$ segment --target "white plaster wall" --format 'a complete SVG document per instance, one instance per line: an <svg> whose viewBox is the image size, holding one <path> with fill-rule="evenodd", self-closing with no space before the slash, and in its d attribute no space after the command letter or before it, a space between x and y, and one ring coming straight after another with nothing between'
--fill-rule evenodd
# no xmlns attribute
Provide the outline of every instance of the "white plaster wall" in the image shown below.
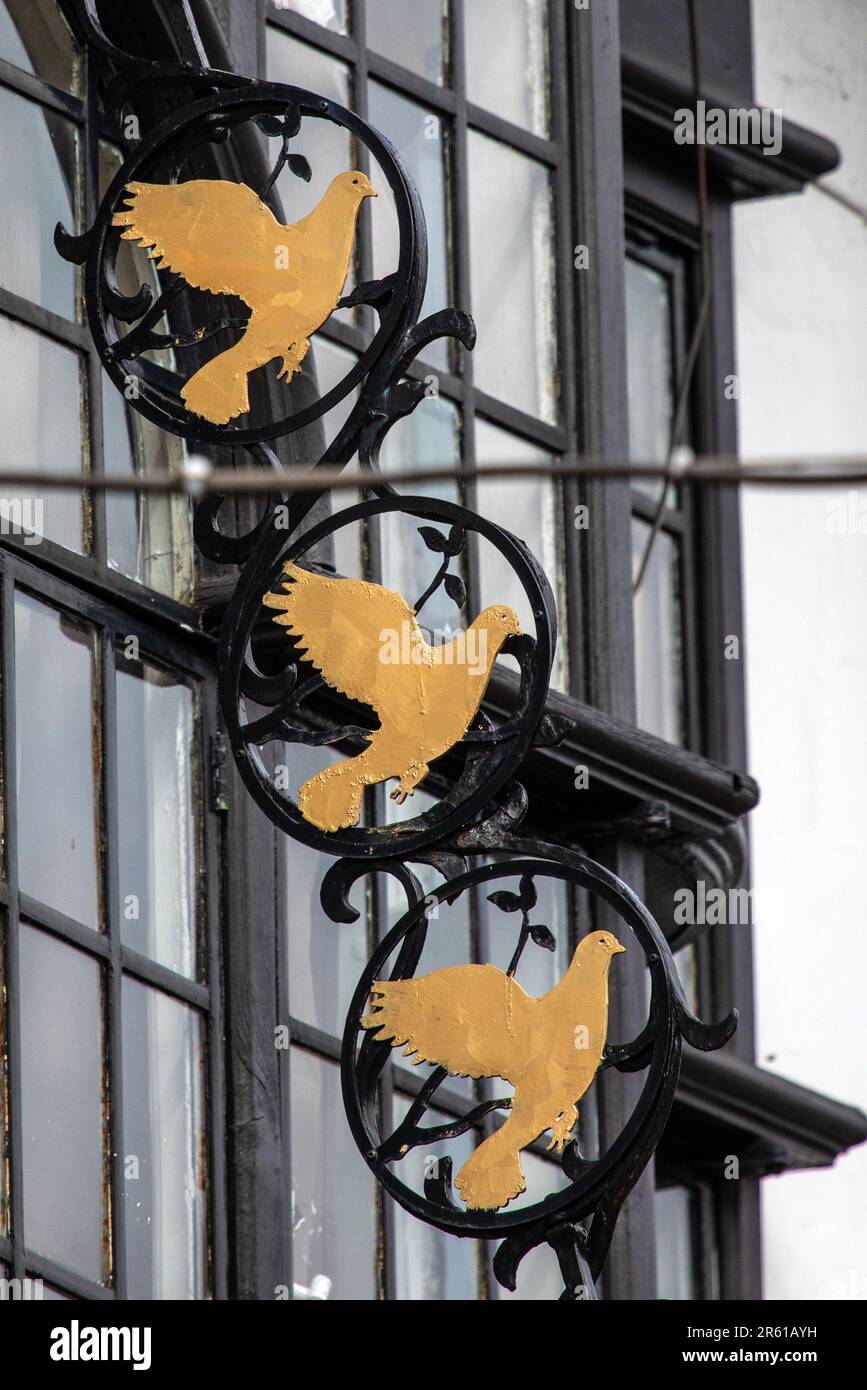
<svg viewBox="0 0 867 1390"><path fill-rule="evenodd" d="M829 509L844 493L805 489L749 489L743 495L750 769L762 785L763 801L752 819L759 1062L800 1082L867 1110L867 488L859 494L866 534L838 535L829 530ZM812 189L801 195L741 206L735 213L735 241L742 456L748 458L824 453L867 455L867 220ZM826 184L867 209L867 8L862 0L754 0L756 94L759 100L836 141L843 163ZM827 1169L765 1180L763 1187L766 1298L865 1299L867 1290L867 1145Z"/></svg>

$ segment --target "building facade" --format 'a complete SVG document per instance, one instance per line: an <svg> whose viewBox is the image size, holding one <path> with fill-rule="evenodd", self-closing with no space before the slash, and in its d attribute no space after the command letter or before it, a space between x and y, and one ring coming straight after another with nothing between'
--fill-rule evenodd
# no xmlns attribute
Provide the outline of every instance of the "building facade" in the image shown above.
<svg viewBox="0 0 867 1390"><path fill-rule="evenodd" d="M326 859L274 830L249 798L227 759L217 711L215 638L234 580L228 569L197 558L188 501L94 489L29 499L42 539L5 526L0 555L3 591L3 1053L0 1275L41 1278L53 1297L141 1299L477 1299L506 1297L492 1277L490 1248L423 1228L375 1189L344 1121L337 1064L347 1005L369 951L399 913L387 889L356 890L357 923L329 922L318 901ZM676 111L754 109L749 0L703 6L679 0L357 0L149 0L133 7L97 6L107 36L127 53L186 58L200 40L210 66L304 87L356 110L395 143L421 190L431 243L426 313L453 303L476 318L476 351L437 344L414 367L428 398L386 438L382 470L577 459L666 460L673 450L735 455L738 437L731 224L735 203L794 196L837 163L831 142L787 121L773 153L757 137L713 143L675 140ZM824 1165L867 1135L863 1114L755 1064L751 919L720 923L706 908L709 893L749 902L748 815L759 799L746 751L739 507L736 487L554 477L419 485L518 532L543 563L558 602L560 638L548 710L569 722L563 742L529 756L527 837L582 846L644 897L670 941L689 1000L708 1019L739 1008L740 1029L721 1054L687 1054L666 1139L624 1208L602 1283L606 1299L738 1299L762 1297L761 1178ZM183 464L183 445L135 416L103 375L82 318L80 275L53 248L55 223L83 232L129 145L190 96L181 85L131 97L120 128L105 117L110 62L85 41L79 6L62 0L0 0L0 103L5 231L0 241L0 459L6 467L150 477ZM419 564L381 521L325 558L338 572L413 591ZM341 308L320 333L297 393L327 389L365 349L374 327L370 308ZM332 177L362 157L339 127L306 139L310 185L284 171L276 185L287 220L310 209ZM582 1140L590 1157L614 1141L630 1111L638 1079L601 1084L584 1113ZM262 185L269 168L266 135L216 143L190 170ZM383 198L360 223L356 283L388 273L396 247L393 214ZM537 984L549 989L594 913L564 890L543 905L558 943ZM626 962L612 995L610 1036L635 1036L646 1015L644 967ZM522 601L496 557L471 551L463 578L474 601ZM285 464L314 461L342 423L346 407L278 444ZM557 1262L540 1250L522 1265L517 1298L557 1297ZM484 901L474 899L456 928L482 960L492 948ZM530 1194L556 1187L563 1175L543 1145L527 1159ZM421 1085L412 1068L397 1068L385 1102L400 1115ZM461 1116L474 1103L473 1087L456 1081L437 1094L443 1116ZM117 270L125 292L157 273L132 252ZM286 759L297 778L318 770L315 752L293 746ZM377 823L395 811L379 793L367 810ZM255 500L238 502L238 525L255 520ZM168 344L153 361L170 372L176 360ZM508 672L488 692L495 708ZM189 331L181 309L169 327Z"/></svg>

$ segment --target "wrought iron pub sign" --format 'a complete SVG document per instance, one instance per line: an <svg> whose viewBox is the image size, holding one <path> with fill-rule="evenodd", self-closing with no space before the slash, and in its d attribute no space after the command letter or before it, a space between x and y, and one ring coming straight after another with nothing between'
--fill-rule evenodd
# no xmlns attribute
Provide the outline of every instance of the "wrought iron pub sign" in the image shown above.
<svg viewBox="0 0 867 1390"><path fill-rule="evenodd" d="M511 1290L525 1254L546 1242L557 1254L566 1299L593 1298L618 1213L661 1138L674 1098L682 1040L703 1050L721 1046L735 1029L736 1015L707 1027L688 1008L666 939L642 902L613 874L581 853L521 836L527 796L517 776L533 743L556 742L559 730L543 715L556 640L555 602L541 566L518 537L455 503L397 493L377 468L380 445L391 426L417 408L425 386L407 375L416 356L439 338L451 336L471 351L476 333L468 314L446 308L419 323L427 270L426 229L419 196L398 151L358 115L315 93L184 63L164 65L132 59L110 44L90 0L79 1L91 42L120 68L108 99L119 119L142 85L154 81L191 87L195 100L128 147L92 228L79 238L57 228L58 252L84 267L88 323L107 374L139 414L197 446L231 445L274 473L274 492L259 523L245 536L222 529L223 498L209 496L196 507L195 536L204 555L240 570L220 638L218 694L235 761L251 796L281 831L335 858L321 888L324 911L335 923L358 920L348 893L364 875L385 875L396 882L406 907L365 968L349 1007L342 1049L342 1085L348 1123L362 1155L385 1190L415 1217L455 1236L499 1239L493 1272ZM343 465L356 456L370 477L359 504L311 521L318 493L287 493L271 442L305 427L354 394L357 399L319 464ZM379 516L430 559L430 582L420 595L400 593L322 566L323 548ZM272 191L283 168L310 181L304 138L323 121L350 133L365 167L340 170L307 215L285 223L273 212ZM310 340L336 309L372 305L379 323L366 350L332 389L312 396L287 389L309 361ZM645 1074L632 1117L606 1152L585 1156L574 1135L582 1100L599 1075L611 1069ZM538 906L551 881L582 892L589 924L560 980L540 997L525 990L533 953L558 945ZM361 209L374 196L392 201L399 231L398 262L387 276L344 293ZM266 185L187 176L191 157L232 140L246 126L280 143ZM470 615L460 569L469 544L490 546L513 572L533 622L529 633L506 602ZM637 1037L622 1044L608 1040L608 979L623 952L643 953L651 981L648 1018ZM416 1096L390 1133L381 1127L380 1089L399 1052L423 1071ZM461 960L458 916L473 893L489 902L491 952L506 966ZM247 311L208 319L208 302L187 334L167 332L166 319L192 287ZM524 1152L541 1138L558 1157L563 1180L527 1202ZM505 654L518 663L512 708L497 723L480 708L495 664ZM438 1089L449 1076L479 1081L472 1109L457 1122L432 1123ZM488 1132L455 1172L447 1155L412 1181L410 1156L482 1131ZM259 669L252 637L270 617L285 637L281 669ZM121 289L117 260L128 242L157 269L130 293ZM291 779L292 749L306 746L342 753L306 779ZM383 783L397 806L390 825L365 823L365 793ZM448 642L430 642L429 604L450 602L460 627ZM249 387L258 369L277 375L280 406L268 416ZM620 922L616 933L592 928L597 904ZM453 963L428 969L431 934ZM416 864L443 882L426 892ZM427 807L414 811L412 798L423 785Z"/></svg>

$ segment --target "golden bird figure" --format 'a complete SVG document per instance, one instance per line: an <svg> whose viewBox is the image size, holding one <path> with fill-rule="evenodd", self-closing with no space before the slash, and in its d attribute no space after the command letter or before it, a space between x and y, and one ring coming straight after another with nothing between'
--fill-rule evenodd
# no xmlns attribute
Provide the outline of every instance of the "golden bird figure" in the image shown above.
<svg viewBox="0 0 867 1390"><path fill-rule="evenodd" d="M562 980L542 998L530 996L513 979L492 964L448 967L414 979L374 982L369 1012L360 1022L380 1040L399 1046L418 1064L425 1062L446 1068L450 1074L475 1078L498 1077L515 1086L508 1119L475 1150L456 1176L456 1185L468 1208L495 1209L503 1206L526 1189L520 1152L548 1130L554 1135L548 1147L562 1153L578 1117L577 1104L593 1081L604 1051L608 1016L608 973L613 956L626 949L606 930L583 937Z"/></svg>
<svg viewBox="0 0 867 1390"><path fill-rule="evenodd" d="M467 631L438 647L427 644L412 609L399 594L367 581L322 577L288 562L283 568L289 579L282 594L265 594L264 605L281 611L274 619L297 638L303 659L312 663L332 688L375 710L381 726L368 736L369 747L359 756L331 765L305 782L299 791L298 806L306 821L329 833L358 824L364 788L397 776L400 780L391 797L402 803L428 775L430 761L441 756L464 736L479 708L497 655L507 637L521 633L515 611L502 604L485 609Z"/></svg>
<svg viewBox="0 0 867 1390"><path fill-rule="evenodd" d="M240 296L252 312L242 340L204 365L184 386L181 393L189 411L220 426L249 411L248 373L282 356L281 376L288 382L301 367L312 335L336 309L347 277L359 210L365 198L378 196L365 174L349 170L335 178L314 211L294 225L282 225L249 186L221 180L192 180L174 185L133 182L127 185L128 206L114 215L113 225L127 228L121 238L138 242L160 266L177 271L191 286L219 295Z"/></svg>

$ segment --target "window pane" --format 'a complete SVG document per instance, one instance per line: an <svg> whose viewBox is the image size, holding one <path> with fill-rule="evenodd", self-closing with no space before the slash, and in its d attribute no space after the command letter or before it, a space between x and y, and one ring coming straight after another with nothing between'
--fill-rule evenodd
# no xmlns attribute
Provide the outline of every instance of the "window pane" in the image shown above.
<svg viewBox="0 0 867 1390"><path fill-rule="evenodd" d="M564 976L571 960L569 935L568 889L564 882L540 876L534 880L538 900L531 912L532 924L546 925L558 944L554 952L539 947L531 939L524 948L515 978L528 994L539 998L553 988ZM508 968L517 945L520 923L519 915L506 915L487 900L490 892L506 890L517 894L519 887L519 875L513 880L500 878L490 885L484 885L479 894L479 909L482 928L483 960L489 961L504 971Z"/></svg>
<svg viewBox="0 0 867 1390"><path fill-rule="evenodd" d="M207 1244L208 1174L205 1156L204 1025L197 1011L126 976L123 982L123 1130L125 1177L123 1196L126 1226L128 1291L131 1299L200 1299L207 1296Z"/></svg>
<svg viewBox="0 0 867 1390"><path fill-rule="evenodd" d="M4 469L81 472L85 450L82 417L83 384L80 355L33 330L0 315L0 379L4 384L0 396L0 480ZM1 494L5 509L14 521L20 513L24 531L38 534L73 551L82 552L82 507L80 493L53 491L45 497Z"/></svg>
<svg viewBox="0 0 867 1390"><path fill-rule="evenodd" d="M59 10L56 0L0 0L0 57L59 88L76 93L79 86L79 64L71 33Z"/></svg>
<svg viewBox="0 0 867 1390"><path fill-rule="evenodd" d="M478 1298L478 1246L476 1241L458 1239L420 1221L395 1203L389 1207L394 1219L397 1287L396 1293L399 1300L424 1301L470 1301ZM452 1158L454 1174L470 1156L474 1146L471 1135L465 1135L456 1140L420 1146L411 1150L392 1169L402 1182L420 1194L424 1192L424 1180L430 1159L448 1156ZM454 1117L430 1108L421 1123L428 1127L449 1123ZM394 1099L395 1124L407 1115L411 1102L397 1094Z"/></svg>
<svg viewBox="0 0 867 1390"><path fill-rule="evenodd" d="M470 101L537 134L545 136L549 133L550 117L548 38L548 0L469 0L464 5L464 25L466 49L467 93Z"/></svg>
<svg viewBox="0 0 867 1390"><path fill-rule="evenodd" d="M334 31L346 33L348 24L348 0L275 0L276 9L291 11Z"/></svg>
<svg viewBox="0 0 867 1390"><path fill-rule="evenodd" d="M132 579L183 603L192 603L194 575L190 499L172 495L118 492L105 495L108 565ZM175 473L184 459L184 442L168 434L128 408L120 391L104 376L102 398L104 467L108 475L130 476ZM154 263L140 247L121 241L118 252L115 276L122 293L132 296L146 283L158 298L160 287ZM100 147L100 188L104 195L121 164L120 153L104 142ZM163 349L146 352L145 357L172 371L177 367L174 352ZM153 327L162 334L171 331L165 315Z"/></svg>
<svg viewBox="0 0 867 1390"><path fill-rule="evenodd" d="M375 1250L375 1204L373 1182L350 1134L342 1104L338 1067L298 1048L292 1050L291 1070L294 1275L297 1295L303 1296L317 1278L329 1280L331 1300L372 1300L375 1296L374 1268Z"/></svg>
<svg viewBox="0 0 867 1390"><path fill-rule="evenodd" d="M673 743L682 743L684 734L682 644L682 630L678 540L665 531L659 531L651 559L634 603L637 716L639 726ZM633 569L636 573L651 529L643 520L632 518Z"/></svg>
<svg viewBox="0 0 867 1390"><path fill-rule="evenodd" d="M470 243L472 309L480 334L473 358L476 385L485 392L545 421L555 421L559 413L554 305L553 214L550 177L545 167L493 139L472 131L469 135Z"/></svg>
<svg viewBox="0 0 867 1390"><path fill-rule="evenodd" d="M76 317L76 268L58 256L53 240L55 225L61 221L68 231L76 231L77 138L73 126L64 118L0 86L0 129L4 130L0 148L0 183L5 207L11 215L4 217L0 251L0 286L70 320Z"/></svg>
<svg viewBox="0 0 867 1390"><path fill-rule="evenodd" d="M443 81L446 53L448 14L447 0L412 0L411 16L408 12L406 0L366 0L367 45L376 52L410 69L431 81L439 83Z"/></svg>
<svg viewBox="0 0 867 1390"><path fill-rule="evenodd" d="M363 883L353 890L352 899L361 912L360 920L352 924L335 923L327 918L320 904L319 894L322 880L333 861L288 837L282 837L286 877L286 899L289 936L289 987L291 1015L338 1037L342 1036L349 1004L369 953L365 891ZM296 744L286 745L285 756L290 793L295 796L301 783L340 757L330 748L316 749Z"/></svg>
<svg viewBox="0 0 867 1390"><path fill-rule="evenodd" d="M293 224L310 213L319 203L333 179L357 164L357 154L350 133L329 121L307 116L291 148L307 158L313 172L309 185L284 168L276 184L286 224ZM347 65L269 25L267 31L267 74L270 81L295 85L315 92L344 106L350 105L349 69ZM267 157L273 166L280 149L279 137L268 141ZM345 322L355 322L357 311L345 309L335 311L335 317ZM351 263L343 294L348 294L356 282L356 265ZM363 205L360 220L369 215Z"/></svg>
<svg viewBox="0 0 867 1390"><path fill-rule="evenodd" d="M412 415L399 422L387 435L380 457L383 471L460 465L460 416L456 408L443 398L431 397L423 401ZM419 527L426 524L447 534L449 527L434 521L425 522L394 514L382 516L379 523L381 552L382 584L402 594L411 607L422 596L434 577L442 558L428 550L419 533ZM419 614L420 626L441 638L465 630L467 616L440 587L424 605ZM458 501L457 486L444 482L401 485L398 490L402 493ZM460 573L460 560L454 560L451 566L451 573Z"/></svg>
<svg viewBox="0 0 867 1390"><path fill-rule="evenodd" d="M446 129L437 115L372 81L369 85L369 119L398 149L419 189L424 209L429 239L429 262L427 287L420 318L446 307L450 301L448 267L448 214L446 193L444 151ZM374 272L377 279L397 270L399 258L399 231L394 201L384 188L379 190L388 194L370 203L372 223ZM425 349L424 358L444 368L448 367L448 346L444 339Z"/></svg>
<svg viewBox="0 0 867 1390"><path fill-rule="evenodd" d="M118 880L123 944L190 978L196 971L197 901L197 813L201 792L195 770L194 692L172 673L148 663L126 660L121 649L116 655L117 743Z"/></svg>
<svg viewBox="0 0 867 1390"><path fill-rule="evenodd" d="M24 1137L24 1234L27 1247L93 1280L104 1281L103 1230L105 1216L102 1013L99 968L94 959L37 929L21 924L22 1129Z"/></svg>
<svg viewBox="0 0 867 1390"><path fill-rule="evenodd" d="M520 536L542 565L554 593L558 619L558 636L551 681L552 688L565 689L568 671L566 605L560 550L559 490L554 482L543 479L522 479L494 478L477 482L477 510L489 520ZM515 609L523 629L533 635L534 625L530 604L511 566L491 545L484 542L480 548L480 586L483 606L503 601ZM476 419L476 454L479 464L550 462L550 456L540 447L527 442L482 419ZM504 660L514 665L511 657Z"/></svg>
<svg viewBox="0 0 867 1390"><path fill-rule="evenodd" d="M19 591L15 596L17 798L20 890L92 928L100 926L96 816L98 802L97 781L100 758L99 736L94 727L94 639L90 629Z"/></svg>
<svg viewBox="0 0 867 1390"><path fill-rule="evenodd" d="M672 1187L655 1191L657 1298L672 1300L691 1300L698 1297L698 1286L694 1244L694 1236L696 1217L694 1195L687 1187Z"/></svg>
<svg viewBox="0 0 867 1390"><path fill-rule="evenodd" d="M669 281L663 274L628 258L626 264L626 294L630 455L637 462L666 462L669 452L673 413L671 306ZM660 482L650 479L635 478L632 483L635 488L656 500L660 492Z"/></svg>

